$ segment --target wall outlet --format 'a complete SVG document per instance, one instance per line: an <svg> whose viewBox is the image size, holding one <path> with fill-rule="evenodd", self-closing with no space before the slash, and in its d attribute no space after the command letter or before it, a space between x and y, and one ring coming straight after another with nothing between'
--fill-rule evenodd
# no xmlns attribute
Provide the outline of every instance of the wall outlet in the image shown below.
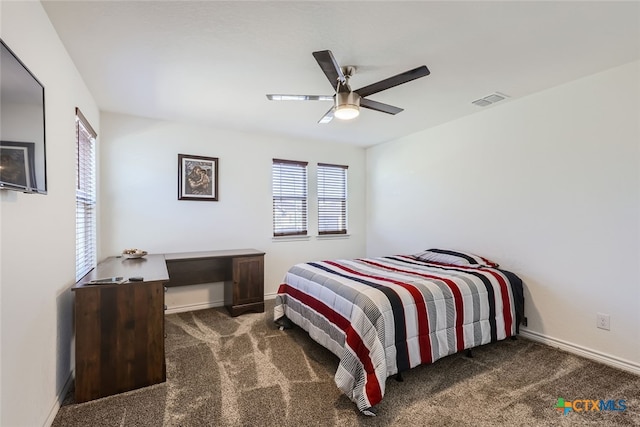
<svg viewBox="0 0 640 427"><path fill-rule="evenodd" d="M522 324L522 325L526 327L527 325L528 327L528 321L527 317L523 317Z"/></svg>
<svg viewBox="0 0 640 427"><path fill-rule="evenodd" d="M605 330L610 330L610 315L607 314L597 313L597 328Z"/></svg>

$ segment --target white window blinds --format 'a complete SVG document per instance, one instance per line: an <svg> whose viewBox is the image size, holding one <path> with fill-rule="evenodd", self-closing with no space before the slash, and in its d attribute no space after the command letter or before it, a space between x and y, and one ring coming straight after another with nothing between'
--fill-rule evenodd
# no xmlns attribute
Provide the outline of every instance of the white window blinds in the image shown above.
<svg viewBox="0 0 640 427"><path fill-rule="evenodd" d="M307 235L307 162L273 159L272 171L273 215L273 236L279 236L302 235Z"/></svg>
<svg viewBox="0 0 640 427"><path fill-rule="evenodd" d="M96 134L80 111L76 108L76 282L96 266L96 146Z"/></svg>
<svg viewBox="0 0 640 427"><path fill-rule="evenodd" d="M319 163L317 172L318 180L317 184L318 198L318 231L320 235L333 234L347 234L347 170L348 166L325 164Z"/></svg>

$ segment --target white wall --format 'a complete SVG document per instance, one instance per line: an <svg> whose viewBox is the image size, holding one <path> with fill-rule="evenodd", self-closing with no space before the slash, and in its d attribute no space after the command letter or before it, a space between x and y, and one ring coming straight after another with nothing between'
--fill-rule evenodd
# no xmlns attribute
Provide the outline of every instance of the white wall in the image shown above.
<svg viewBox="0 0 640 427"><path fill-rule="evenodd" d="M254 248L265 252L265 295L274 294L287 269L295 263L315 259L343 257L348 258L363 256L365 251L365 149L341 144L294 140L255 134L227 131L172 122L160 121L103 112L101 120L100 164L101 258L116 255L126 248L140 248L153 253ZM309 221L310 239L301 241L274 242L272 236L272 212L271 167L273 158L308 161L309 195ZM317 240L316 167L317 162L348 164L348 189L349 239ZM219 202L178 200L178 154L219 157ZM171 311L221 305L223 298L222 285L170 288L165 301Z"/></svg>
<svg viewBox="0 0 640 427"><path fill-rule="evenodd" d="M75 282L75 139L74 114L77 105L99 132L99 117L97 106L63 47L40 3L36 1L10 2L1 1L0 37L29 68L45 87L48 195L30 195L6 191L0 191L0 256L1 403L0 426L39 426L51 421L58 408L57 397L69 379L73 363L72 342L73 300L70 288Z"/></svg>
<svg viewBox="0 0 640 427"><path fill-rule="evenodd" d="M367 161L368 181L368 230L367 255L414 252L432 247L442 247L475 252L498 261L502 267L520 275L526 283L526 314L531 334L550 343L561 344L640 370L640 81L640 63L636 62L520 99L514 99L453 122L369 149ZM596 328L596 313L611 314L611 330L607 332Z"/></svg>

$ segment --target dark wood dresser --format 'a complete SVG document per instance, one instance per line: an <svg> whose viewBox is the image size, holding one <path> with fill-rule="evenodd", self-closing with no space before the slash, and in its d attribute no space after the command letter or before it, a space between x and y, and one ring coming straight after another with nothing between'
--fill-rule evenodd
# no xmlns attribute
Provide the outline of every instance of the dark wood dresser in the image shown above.
<svg viewBox="0 0 640 427"><path fill-rule="evenodd" d="M169 280L164 255L148 255L139 259L128 259L120 257L107 258L77 283L72 289L75 294L75 332L76 336L75 373L75 399L78 403L166 381L166 373L164 345L164 286ZM94 285L87 284L92 280L111 276L142 277L144 281Z"/></svg>

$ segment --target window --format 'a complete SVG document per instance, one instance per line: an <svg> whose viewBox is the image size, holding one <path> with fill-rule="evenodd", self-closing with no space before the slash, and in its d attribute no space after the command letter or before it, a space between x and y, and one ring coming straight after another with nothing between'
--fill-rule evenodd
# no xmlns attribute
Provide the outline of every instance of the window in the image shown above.
<svg viewBox="0 0 640 427"><path fill-rule="evenodd" d="M307 162L273 159L272 171L273 199L273 236L281 236L307 235Z"/></svg>
<svg viewBox="0 0 640 427"><path fill-rule="evenodd" d="M96 134L80 111L76 108L76 282L96 266L96 157Z"/></svg>
<svg viewBox="0 0 640 427"><path fill-rule="evenodd" d="M318 176L318 231L320 235L335 234L347 234L347 170L348 166L325 164L319 163L317 172Z"/></svg>

